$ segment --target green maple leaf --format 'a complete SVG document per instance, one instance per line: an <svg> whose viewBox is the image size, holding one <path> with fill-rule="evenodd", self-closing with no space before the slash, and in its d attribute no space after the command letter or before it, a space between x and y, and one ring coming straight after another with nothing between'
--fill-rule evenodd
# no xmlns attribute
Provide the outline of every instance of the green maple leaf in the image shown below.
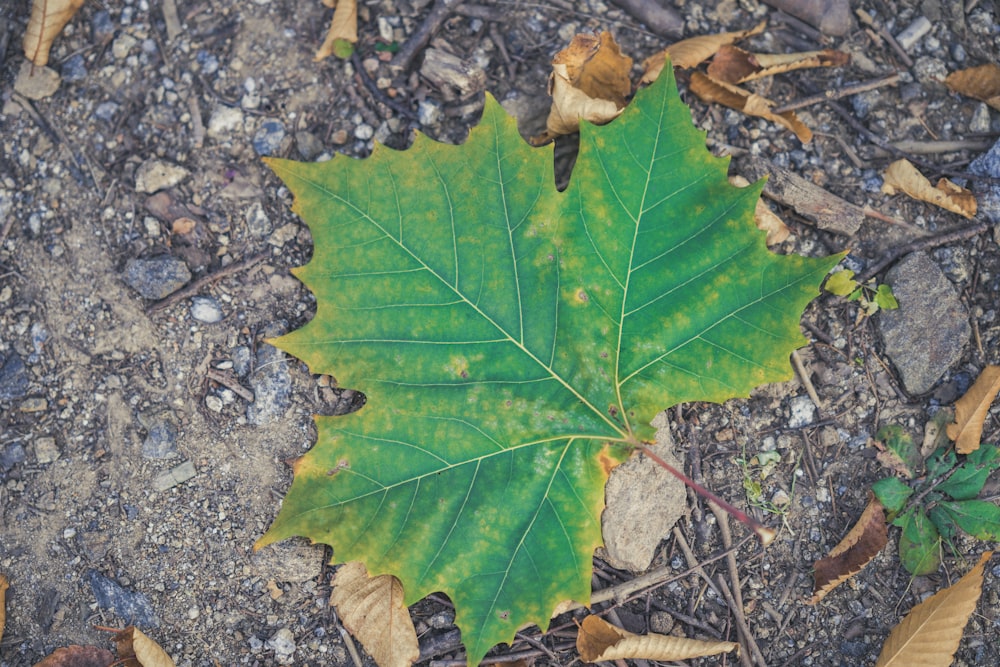
<svg viewBox="0 0 1000 667"><path fill-rule="evenodd" d="M313 231L314 256L296 275L317 295L317 314L306 326L275 341L278 346L369 397L366 407L351 415L318 419L318 444L294 465L295 478L279 515L258 546L299 534L333 546L336 562L362 560L372 575L390 573L402 580L408 605L437 590L450 596L472 665L527 622L546 628L553 608L563 600L589 601L593 550L601 544L600 519L607 473L653 432L648 424L657 412L681 401L722 401L792 375L787 355L806 342L797 327L801 312L839 256L817 259L771 254L752 220L761 185L735 189L726 180L727 161L710 156L666 73L608 126L582 128L580 154L566 192L554 189L551 149L531 149L519 137L514 121L488 96L481 122L462 146L443 145L421 136L403 153L379 145L365 161L340 157L321 165L268 160L295 195L294 209Z"/></svg>

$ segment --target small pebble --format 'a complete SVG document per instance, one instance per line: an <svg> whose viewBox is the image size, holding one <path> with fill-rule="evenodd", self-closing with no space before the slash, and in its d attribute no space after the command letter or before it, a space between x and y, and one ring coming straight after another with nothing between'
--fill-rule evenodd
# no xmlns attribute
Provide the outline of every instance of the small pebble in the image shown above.
<svg viewBox="0 0 1000 667"><path fill-rule="evenodd" d="M239 108L224 106L217 106L212 112L206 130L207 136L214 139L224 138L234 132L243 129L244 117L243 112Z"/></svg>
<svg viewBox="0 0 1000 667"><path fill-rule="evenodd" d="M969 133L974 134L989 134L991 123L990 111L988 107L985 103L979 103L976 107L970 120L969 127Z"/></svg>
<svg viewBox="0 0 1000 667"><path fill-rule="evenodd" d="M296 646L293 632L287 628L280 628L266 643L266 647L275 652L275 659L282 664L288 664L296 650Z"/></svg>
<svg viewBox="0 0 1000 667"><path fill-rule="evenodd" d="M273 227L270 219L263 207L259 202L255 202L248 210L246 214L246 221L248 229L251 235L256 238L263 238L270 234Z"/></svg>
<svg viewBox="0 0 1000 667"><path fill-rule="evenodd" d="M87 70L85 66L85 60L81 54L75 54L65 61L62 65L60 70L63 81L70 82L76 82L84 80L87 75Z"/></svg>
<svg viewBox="0 0 1000 667"><path fill-rule="evenodd" d="M157 492L161 492L167 490L192 478L197 474L194 465L191 461L187 461L154 478L152 485Z"/></svg>
<svg viewBox="0 0 1000 667"><path fill-rule="evenodd" d="M58 90L61 79L59 73L48 67L34 65L26 59L22 64L14 84L14 90L18 93L31 100L40 100L50 97Z"/></svg>
<svg viewBox="0 0 1000 667"><path fill-rule="evenodd" d="M48 403L46 399L37 397L29 398L22 402L20 406L20 411L29 413L40 412L44 412L48 407Z"/></svg>
<svg viewBox="0 0 1000 667"><path fill-rule="evenodd" d="M0 401L6 401L20 399L27 394L30 380L26 366L20 356L15 352L10 352L6 356L0 351Z"/></svg>
<svg viewBox="0 0 1000 667"><path fill-rule="evenodd" d="M267 120L262 123L255 134L252 142L254 150L260 155L265 156L269 156L277 153L286 134L285 127L280 121L274 120Z"/></svg>
<svg viewBox="0 0 1000 667"><path fill-rule="evenodd" d="M160 159L153 158L145 161L138 168L136 172L136 188L138 192L151 194L175 186L184 180L190 175L190 171L185 168Z"/></svg>
<svg viewBox="0 0 1000 667"><path fill-rule="evenodd" d="M808 396L796 396L789 401L791 412L788 424L788 428L800 428L814 422L816 411L816 407Z"/></svg>
<svg viewBox="0 0 1000 667"><path fill-rule="evenodd" d="M116 114L120 106L117 102L108 101L100 104L95 109L94 114L98 119L109 123L113 122Z"/></svg>
<svg viewBox="0 0 1000 667"><path fill-rule="evenodd" d="M211 297L197 296L192 298L190 311L193 319L205 323L212 324L221 321L223 317L223 312L217 301Z"/></svg>
<svg viewBox="0 0 1000 667"><path fill-rule="evenodd" d="M437 104L430 100L424 100L419 103L418 108L418 120L422 126L434 126L441 120L441 109Z"/></svg>
<svg viewBox="0 0 1000 667"><path fill-rule="evenodd" d="M18 442L14 442L0 450L0 471L5 472L9 470L26 459L26 452L24 446Z"/></svg>
<svg viewBox="0 0 1000 667"><path fill-rule="evenodd" d="M220 413L224 407L223 402L218 396L212 395L207 395L205 399L205 403L207 408L211 411L216 413Z"/></svg>
<svg viewBox="0 0 1000 667"><path fill-rule="evenodd" d="M354 135L357 139L365 141L371 139L374 135L374 128L366 123L362 123L355 128Z"/></svg>
<svg viewBox="0 0 1000 667"><path fill-rule="evenodd" d="M167 255L145 259L131 259L126 265L124 278L125 282L142 296L148 299L161 299L183 287L191 278L191 274L184 262L173 257Z"/></svg>
<svg viewBox="0 0 1000 667"><path fill-rule="evenodd" d="M61 454L55 438L46 436L38 438L34 441L34 448L35 458L38 464L42 465L54 462L60 458Z"/></svg>
<svg viewBox="0 0 1000 667"><path fill-rule="evenodd" d="M148 432L141 448L141 453L144 458L151 459L165 459L172 458L178 455L177 448L178 429L176 425L166 412L154 417L148 428Z"/></svg>
<svg viewBox="0 0 1000 667"><path fill-rule="evenodd" d="M205 75L211 75L218 71L219 67L219 63L218 59L213 53L203 50L199 50L196 55L195 59L201 69L201 73Z"/></svg>
<svg viewBox="0 0 1000 667"><path fill-rule="evenodd" d="M268 239L269 244L280 248L290 241L295 238L300 228L294 223L287 223L273 232Z"/></svg>
<svg viewBox="0 0 1000 667"><path fill-rule="evenodd" d="M102 44L111 40L114 35L115 27L107 10L101 10L94 13L91 19L91 32L94 43Z"/></svg>
<svg viewBox="0 0 1000 667"><path fill-rule="evenodd" d="M139 44L139 40L128 33L121 33L114 41L112 45L112 54L116 60L121 60L127 57L132 49Z"/></svg>
<svg viewBox="0 0 1000 667"><path fill-rule="evenodd" d="M932 26L931 22L926 16L921 16L914 21L904 30L898 34L895 38L898 44L906 51L910 51L915 44L931 30Z"/></svg>

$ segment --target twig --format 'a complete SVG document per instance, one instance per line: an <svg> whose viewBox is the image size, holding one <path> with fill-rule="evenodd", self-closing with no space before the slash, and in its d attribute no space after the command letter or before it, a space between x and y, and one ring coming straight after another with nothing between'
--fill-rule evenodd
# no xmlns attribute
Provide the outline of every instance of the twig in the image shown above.
<svg viewBox="0 0 1000 667"><path fill-rule="evenodd" d="M913 252L924 250L971 238L989 229L989 224L985 222L980 222L970 226L935 236L916 240L898 247L892 250L878 262L868 268L855 278L859 282L864 283L879 273L888 266L903 256Z"/></svg>
<svg viewBox="0 0 1000 667"><path fill-rule="evenodd" d="M397 53L390 64L391 68L398 71L408 71L414 56L428 44L433 34L461 0L437 0L434 6L418 29L410 36Z"/></svg>
<svg viewBox="0 0 1000 667"><path fill-rule="evenodd" d="M791 358L796 371L811 400L817 408L817 415L821 415L824 409L819 397L810 379L799 354L797 350L793 350L791 354Z"/></svg>
<svg viewBox="0 0 1000 667"><path fill-rule="evenodd" d="M346 647L351 657L355 667L363 667L364 664L350 635L346 630L338 619L337 626Z"/></svg>
<svg viewBox="0 0 1000 667"><path fill-rule="evenodd" d="M870 217L905 228L921 237L929 236L929 232L911 223L905 221L882 213L868 206L863 206L863 213L866 217Z"/></svg>
<svg viewBox="0 0 1000 667"><path fill-rule="evenodd" d="M388 96L385 92L378 88L377 84L373 81L364 68L358 55L357 51L353 51L350 59L355 71L355 78L356 82L362 84L364 88L372 97L376 103L380 103L393 110L401 117L412 122L418 118L415 113L404 105Z"/></svg>
<svg viewBox="0 0 1000 667"><path fill-rule="evenodd" d="M992 146L994 141L986 139L966 139L962 140L951 140L921 141L907 140L892 142L892 146L901 151L913 154L934 154L955 152L966 150L977 152L986 150Z"/></svg>
<svg viewBox="0 0 1000 667"><path fill-rule="evenodd" d="M876 24L872 16L863 10L859 9L855 12L861 22L870 27L877 32L879 36L885 40L901 59L908 69L914 66L914 62L896 40L884 27Z"/></svg>
<svg viewBox="0 0 1000 667"><path fill-rule="evenodd" d="M732 593L720 574L716 579L720 587L728 605L733 612L734 620L741 635L746 639L750 653L752 654L754 659L760 667L767 667L767 663L755 641L746 622L745 616L741 610L737 612L737 606Z"/></svg>
<svg viewBox="0 0 1000 667"><path fill-rule="evenodd" d="M772 110L776 114L780 114L822 102L839 99L844 97L890 85L895 85L899 79L899 75L895 73L883 77L845 86L837 90L827 90L783 105Z"/></svg>
<svg viewBox="0 0 1000 667"><path fill-rule="evenodd" d="M749 631L744 612L738 564L736 562L735 552L729 551L726 559L732 591L728 593L723 589L725 597L737 622L743 642L748 651L740 651L740 662L746 667L752 667L751 654L756 658L759 653L754 639ZM727 515L720 507L710 502L709 507L716 518L720 531L724 547L728 549L733 544ZM761 667L767 667L766 663L761 659L759 663ZM722 581L721 574L717 580Z"/></svg>
<svg viewBox="0 0 1000 667"><path fill-rule="evenodd" d="M204 287L228 276L250 269L263 261L269 256L269 252L263 252L241 262L237 262L221 268L214 272L201 277L183 288L156 302L147 307L146 313L151 314L165 309L189 296L195 294Z"/></svg>
<svg viewBox="0 0 1000 667"><path fill-rule="evenodd" d="M226 372L216 369L209 369L205 372L207 378L231 390L249 403L253 403L255 399L254 393L242 386L231 372Z"/></svg>
<svg viewBox="0 0 1000 667"><path fill-rule="evenodd" d="M721 596L721 591L716 587L715 583L706 572L693 553L684 536L681 530L675 525L672 531L676 542L681 551L684 555L690 570L699 575L717 594ZM727 549L727 554L730 545L725 545Z"/></svg>

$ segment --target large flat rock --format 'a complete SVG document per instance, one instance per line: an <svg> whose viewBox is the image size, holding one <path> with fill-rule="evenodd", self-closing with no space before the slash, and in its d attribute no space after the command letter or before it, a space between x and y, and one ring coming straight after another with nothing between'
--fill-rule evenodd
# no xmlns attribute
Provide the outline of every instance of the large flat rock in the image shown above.
<svg viewBox="0 0 1000 667"><path fill-rule="evenodd" d="M935 262L925 252L917 252L906 256L886 275L886 282L891 286L899 304L899 310L880 312L879 326L888 356L899 373L906 392L915 395L927 393L955 363L960 360L971 335L968 311L959 298L958 292Z"/></svg>

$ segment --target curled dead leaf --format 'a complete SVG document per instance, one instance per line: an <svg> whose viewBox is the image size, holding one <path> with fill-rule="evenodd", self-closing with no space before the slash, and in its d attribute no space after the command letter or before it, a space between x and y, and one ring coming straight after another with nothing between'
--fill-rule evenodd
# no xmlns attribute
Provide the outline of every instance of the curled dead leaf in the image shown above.
<svg viewBox="0 0 1000 667"><path fill-rule="evenodd" d="M599 662L626 659L642 659L658 661L678 661L730 652L739 649L739 645L733 642L715 641L703 641L659 634L637 635L612 625L597 616L591 615L583 620L577 637L577 649L583 662Z"/></svg>
<svg viewBox="0 0 1000 667"><path fill-rule="evenodd" d="M995 109L1000 110L1000 65L993 62L980 66L954 72L948 75L945 80L945 84L953 91L982 101Z"/></svg>
<svg viewBox="0 0 1000 667"><path fill-rule="evenodd" d="M409 667L419 656L419 647L415 629L404 601L404 590L398 579L391 575L369 576L363 563L354 561L342 565L334 576L330 602L336 606L341 620L346 628L357 638L380 667Z"/></svg>
<svg viewBox="0 0 1000 667"><path fill-rule="evenodd" d="M59 648L34 665L34 667L108 667L116 662L114 654L105 649L93 646L72 645Z"/></svg>
<svg viewBox="0 0 1000 667"><path fill-rule="evenodd" d="M831 49L788 54L763 54L751 53L732 45L724 45L719 49L707 71L709 76L719 81L736 84L799 69L838 66L845 65L850 59L849 53Z"/></svg>
<svg viewBox="0 0 1000 667"><path fill-rule="evenodd" d="M812 132L792 111L776 114L771 110L774 105L772 101L728 83L717 81L700 72L692 72L689 89L702 100L710 103L715 102L749 115L763 118L779 124L795 133L801 142L808 143L812 138Z"/></svg>
<svg viewBox="0 0 1000 667"><path fill-rule="evenodd" d="M772 246L780 243L787 239L791 232L780 217L773 212L759 197L755 206L754 218L757 228L766 232L766 245ZM729 177L730 184L739 187L746 187L750 185L749 181L740 175L734 175Z"/></svg>
<svg viewBox="0 0 1000 667"><path fill-rule="evenodd" d="M25 56L36 66L43 66L47 64L52 43L66 25L83 5L85 0L34 0L29 21L24 35L23 48Z"/></svg>
<svg viewBox="0 0 1000 667"><path fill-rule="evenodd" d="M947 426L947 436L956 443L956 450L961 454L967 454L978 449L986 417L990 407L1000 390L1000 366L990 365L983 370L975 383L955 405L955 421Z"/></svg>
<svg viewBox="0 0 1000 667"><path fill-rule="evenodd" d="M643 74L639 84L649 84L656 80L663 68L668 58L674 67L685 69L690 69L711 57L723 46L763 32L766 26L766 21L762 21L755 26L748 30L700 36L682 40L647 58L643 62Z"/></svg>
<svg viewBox="0 0 1000 667"><path fill-rule="evenodd" d="M886 640L875 667L947 667L951 664L969 618L975 608L981 593L983 570L993 552L986 552L972 569L956 583L932 596L912 609L898 626L894 628Z"/></svg>
<svg viewBox="0 0 1000 667"><path fill-rule="evenodd" d="M890 164L885 173L882 192L891 195L901 191L915 199L935 205L968 218L975 217L977 210L977 201L970 191L941 177L936 187L906 159L901 159Z"/></svg>
<svg viewBox="0 0 1000 667"><path fill-rule="evenodd" d="M0 573L0 640L3 636L5 627L5 593L9 586L8 580L6 576Z"/></svg>
<svg viewBox="0 0 1000 667"><path fill-rule="evenodd" d="M553 59L553 69L549 81L549 92L552 102L545 133L531 139L534 146L551 142L555 137L576 132L582 119L595 124L604 124L616 118L627 104L626 98L631 91L630 72L633 59L623 55L612 35L607 30L598 37L591 35L576 35L567 48L559 52Z"/></svg>
<svg viewBox="0 0 1000 667"><path fill-rule="evenodd" d="M887 544L887 528L883 506L873 494L869 491L869 502L858 521L827 557L821 559L814 564L815 583L813 596L806 602L815 605L826 596L832 589L864 568L881 550Z"/></svg>
<svg viewBox="0 0 1000 667"><path fill-rule="evenodd" d="M323 43L317 51L313 58L314 62L322 60L335 53L340 57L345 57L343 49L348 45L352 45L358 41L357 24L357 0L324 0L324 4L328 6L335 6L334 14L328 31Z"/></svg>
<svg viewBox="0 0 1000 667"><path fill-rule="evenodd" d="M175 663L163 649L154 641L134 626L129 626L116 634L114 639L121 664L127 667L175 667Z"/></svg>

